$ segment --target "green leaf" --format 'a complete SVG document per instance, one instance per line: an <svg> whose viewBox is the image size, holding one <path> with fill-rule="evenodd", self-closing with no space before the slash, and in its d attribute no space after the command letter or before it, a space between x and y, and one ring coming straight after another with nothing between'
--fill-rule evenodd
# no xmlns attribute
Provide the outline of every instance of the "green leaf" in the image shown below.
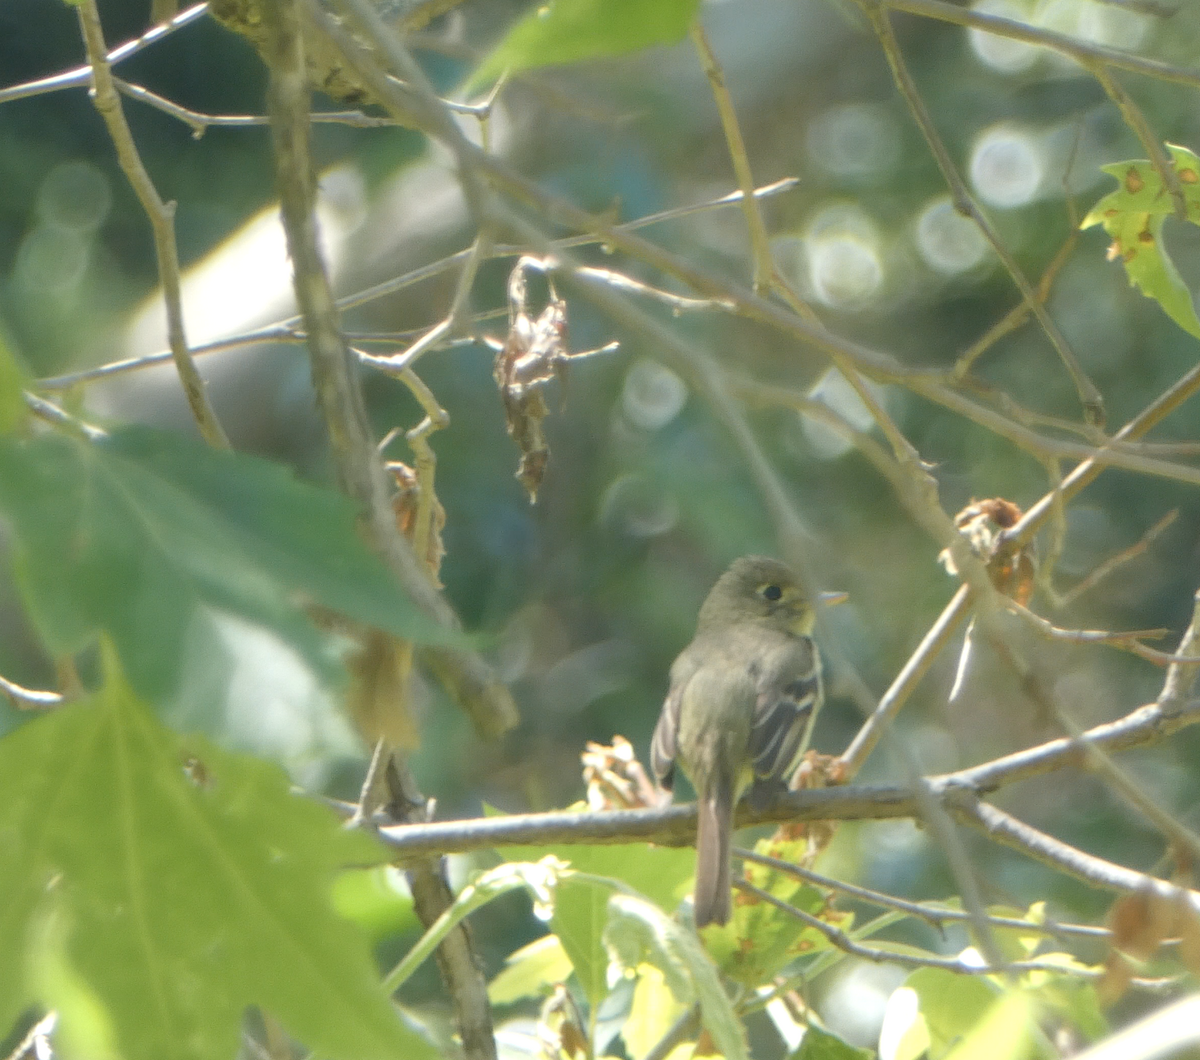
<svg viewBox="0 0 1200 1060"><path fill-rule="evenodd" d="M739 892L734 895L732 917L727 925L711 925L703 930L704 944L723 972L742 985L753 988L768 981L795 958L827 950L832 945L821 932L771 904ZM845 931L853 924L853 913L831 909L831 895L792 876L748 861L744 870L751 883L780 899ZM779 841L769 837L754 845L757 852L786 861L798 861L806 849L807 841Z"/></svg>
<svg viewBox="0 0 1200 1060"><path fill-rule="evenodd" d="M1036 1010L1034 999L1025 991L1013 990L996 999L958 1044L947 1056L945 1060L1024 1060L1038 1055L1034 1021Z"/></svg>
<svg viewBox="0 0 1200 1060"><path fill-rule="evenodd" d="M1098 998L1095 982L1071 976L1058 976L1041 986L1037 994L1039 1001L1048 1009L1054 1012L1077 1028L1087 1042L1097 1041L1107 1036L1111 1029Z"/></svg>
<svg viewBox="0 0 1200 1060"><path fill-rule="evenodd" d="M665 911L672 911L688 889L688 884L694 872L695 855L691 848L676 848L637 844L620 844L571 845L567 847L518 846L505 848L502 853L512 859L536 861L550 853L569 862L577 871L621 881L640 894L659 904Z"/></svg>
<svg viewBox="0 0 1200 1060"><path fill-rule="evenodd" d="M960 975L940 968L922 968L912 973L903 984L918 994L920 1014L924 1017L929 1035L931 1056L940 1056L976 1026L997 998L998 990L992 984L976 976Z"/></svg>
<svg viewBox="0 0 1200 1060"><path fill-rule="evenodd" d="M560 940L589 1003L593 1006L598 1005L608 992L607 977L608 957L603 938L608 919L608 905L611 889L589 881L566 880L556 890L551 929Z"/></svg>
<svg viewBox="0 0 1200 1060"><path fill-rule="evenodd" d="M1080 224L1083 229L1100 223L1114 240L1110 248L1110 257L1120 257L1131 283L1156 301L1179 326L1194 336L1200 337L1200 326L1190 292L1167 252L1162 236L1164 221L1175 211L1175 203L1151 162L1144 160L1129 160L1100 167L1118 180L1120 187L1099 201ZM1188 149L1167 144L1184 195L1189 223L1200 224L1200 159Z"/></svg>
<svg viewBox="0 0 1200 1060"><path fill-rule="evenodd" d="M504 854L515 859L535 861L549 854L562 858L578 872L622 883L668 910L674 909L694 870L694 853L688 848L666 848L644 844L574 845L567 848L527 846L505 848ZM573 880L558 887L551 929L561 939L589 1003L597 1005L608 993L607 977L608 957L602 940L608 916L608 898L612 887L604 883Z"/></svg>
<svg viewBox="0 0 1200 1060"><path fill-rule="evenodd" d="M789 1060L869 1060L874 1055L872 1051L852 1046L833 1033L810 1023L799 1046L791 1055Z"/></svg>
<svg viewBox="0 0 1200 1060"><path fill-rule="evenodd" d="M649 963L642 963L637 970L637 979L629 1012L621 1031L627 1055L633 1057L644 1057L659 1043L686 1008L671 991L661 970Z"/></svg>
<svg viewBox="0 0 1200 1060"><path fill-rule="evenodd" d="M132 427L98 444L52 435L24 441L0 438L0 507L8 516L16 539L15 567L28 609L51 654L59 656L80 650L102 630L110 633L134 688L153 701L174 690L184 658L189 623L199 607L230 612L270 629L302 654L328 682L341 677L340 665L305 612L305 603L315 603L402 637L425 640L435 632L357 535L353 505L340 495L299 482L285 467L260 459L215 450L170 433Z"/></svg>
<svg viewBox="0 0 1200 1060"><path fill-rule="evenodd" d="M0 436L14 433L25 421L28 412L25 402L24 391L28 383L26 375L6 340L3 328L0 328Z"/></svg>
<svg viewBox="0 0 1200 1060"><path fill-rule="evenodd" d="M694 932L676 922L655 905L638 896L615 892L609 900L609 918L604 939L613 959L627 969L637 969L642 963L650 963L662 971L666 983L679 1002L685 1005L699 1003L701 1019L719 1053L727 1060L745 1060L748 1056L744 1030L722 985L718 972Z"/></svg>
<svg viewBox="0 0 1200 1060"><path fill-rule="evenodd" d="M699 8L699 0L560 0L551 0L534 8L512 28L498 46L486 57L467 83L468 91L488 84L506 71L518 71L550 65L569 64L595 58L625 54L655 45L677 43L684 38Z"/></svg>
<svg viewBox="0 0 1200 1060"><path fill-rule="evenodd" d="M227 1060L237 1052L245 1007L259 1004L309 1047L334 1058L422 1056L429 1050L404 1026L379 983L366 941L353 924L335 915L329 898L332 878L346 864L371 864L386 858L386 850L362 834L346 832L328 809L290 793L287 779L275 766L177 737L161 726L120 675L114 652L104 644L105 685L97 695L38 718L0 740L0 953L0 1034L31 1002L61 1012L64 1033L88 1056L120 1055L125 1060Z"/></svg>
<svg viewBox="0 0 1200 1060"><path fill-rule="evenodd" d="M517 950L507 959L505 968L495 976L488 988L489 1000L496 1005L504 1005L527 997L539 995L553 986L566 980L572 972L572 964L559 938L553 934L548 934Z"/></svg>
<svg viewBox="0 0 1200 1060"><path fill-rule="evenodd" d="M358 869L350 869L338 874L333 884L332 897L334 907L339 914L354 922L376 941L422 927L413 907L413 900L406 887L398 879L402 874L398 868L389 865Z"/></svg>
<svg viewBox="0 0 1200 1060"><path fill-rule="evenodd" d="M499 897L519 888L527 888L533 900L535 914L542 918L543 912L551 908L556 890L562 880L573 874L569 868L551 855L536 863L506 863L480 874L464 887L453 903L425 933L422 937L384 979L384 986L393 994L436 949L443 939L463 920L473 912Z"/></svg>

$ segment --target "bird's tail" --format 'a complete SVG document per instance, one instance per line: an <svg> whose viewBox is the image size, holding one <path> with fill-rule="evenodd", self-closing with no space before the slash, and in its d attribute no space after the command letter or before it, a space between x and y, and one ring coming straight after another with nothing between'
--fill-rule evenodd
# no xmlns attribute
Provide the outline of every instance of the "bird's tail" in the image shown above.
<svg viewBox="0 0 1200 1060"><path fill-rule="evenodd" d="M726 924L731 914L731 842L733 803L732 785L723 778L715 778L710 790L703 792L699 800L697 842L697 863L694 896L694 918L696 927L700 928L710 923Z"/></svg>

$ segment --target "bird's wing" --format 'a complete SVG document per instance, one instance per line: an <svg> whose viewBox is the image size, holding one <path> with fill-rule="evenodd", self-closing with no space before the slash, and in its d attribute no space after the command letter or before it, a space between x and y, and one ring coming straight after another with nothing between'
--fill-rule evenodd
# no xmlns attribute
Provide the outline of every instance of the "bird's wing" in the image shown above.
<svg viewBox="0 0 1200 1060"><path fill-rule="evenodd" d="M661 787L670 791L673 785L675 761L678 749L677 741L684 690L700 665L695 652L684 651L676 660L671 669L669 690L665 700L652 738L650 757L651 768Z"/></svg>
<svg viewBox="0 0 1200 1060"><path fill-rule="evenodd" d="M811 638L785 635L760 657L757 683L758 694L754 709L749 744L749 752L756 778L789 781L807 745L822 697L820 657Z"/></svg>

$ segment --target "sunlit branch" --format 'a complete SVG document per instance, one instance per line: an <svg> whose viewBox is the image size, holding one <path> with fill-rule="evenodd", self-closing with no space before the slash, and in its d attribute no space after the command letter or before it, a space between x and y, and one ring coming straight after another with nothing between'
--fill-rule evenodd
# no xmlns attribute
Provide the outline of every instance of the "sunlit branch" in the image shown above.
<svg viewBox="0 0 1200 1060"><path fill-rule="evenodd" d="M954 595L894 679L881 699L874 713L869 717L841 756L848 776L854 776L877 744L889 724L915 689L943 648L947 645L969 613L970 589L966 584L959 586Z"/></svg>
<svg viewBox="0 0 1200 1060"><path fill-rule="evenodd" d="M96 441L107 437L107 432L68 413L59 406L33 393L25 392L24 397L26 405L33 414L44 421L89 441Z"/></svg>
<svg viewBox="0 0 1200 1060"><path fill-rule="evenodd" d="M26 688L11 681L0 675L0 691L17 709L26 710L42 710L58 706L65 700L61 693L45 690L38 690Z"/></svg>
<svg viewBox="0 0 1200 1060"><path fill-rule="evenodd" d="M87 87L92 81L92 65L84 65L50 77L0 89L0 103L22 99L71 88ZM141 36L108 52L106 57L109 65L115 65L201 17L207 12L207 1L191 6L168 22L157 25Z"/></svg>

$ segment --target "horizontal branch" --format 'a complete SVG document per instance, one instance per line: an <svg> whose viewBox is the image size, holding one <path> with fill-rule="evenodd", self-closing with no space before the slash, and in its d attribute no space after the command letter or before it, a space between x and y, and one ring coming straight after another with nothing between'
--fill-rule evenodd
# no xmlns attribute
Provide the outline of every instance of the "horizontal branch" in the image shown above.
<svg viewBox="0 0 1200 1060"><path fill-rule="evenodd" d="M965 787L981 795L990 793L1015 782L1052 772L1067 765L1081 764L1085 752L1072 737L1063 737L972 767L930 779L939 793L951 786ZM1200 722L1200 700L1193 700L1176 712L1157 703L1144 705L1115 721L1094 727L1083 733L1080 739L1107 753L1111 753L1156 742L1186 726Z"/></svg>
<svg viewBox="0 0 1200 1060"><path fill-rule="evenodd" d="M404 857L518 845L581 844L613 844L648 841L663 845L689 845L695 840L696 808L690 804L644 809L593 812L559 811L379 828L379 834L386 843ZM871 819L909 817L917 811L914 797L899 787L854 786L788 793L769 807L756 811L743 804L737 815L738 826L785 821Z"/></svg>
<svg viewBox="0 0 1200 1060"><path fill-rule="evenodd" d="M1087 730L1079 739L1061 738L978 766L929 778L929 792L952 814L1025 852L1104 888L1132 891L1149 886L1170 886L1141 873L1098 859L1041 833L981 801L981 797L1006 785L1082 762L1086 742L1109 753L1154 742L1200 719L1200 701L1193 701L1177 712L1155 704L1143 705L1121 719ZM380 827L379 836L404 859L500 847L651 842L672 847L695 842L696 805L687 805L597 812L565 811ZM743 803L737 813L736 826L821 820L889 819L921 816L917 796L901 787L856 785L788 792L766 807L755 808ZM1022 841L1032 835L1029 847Z"/></svg>

